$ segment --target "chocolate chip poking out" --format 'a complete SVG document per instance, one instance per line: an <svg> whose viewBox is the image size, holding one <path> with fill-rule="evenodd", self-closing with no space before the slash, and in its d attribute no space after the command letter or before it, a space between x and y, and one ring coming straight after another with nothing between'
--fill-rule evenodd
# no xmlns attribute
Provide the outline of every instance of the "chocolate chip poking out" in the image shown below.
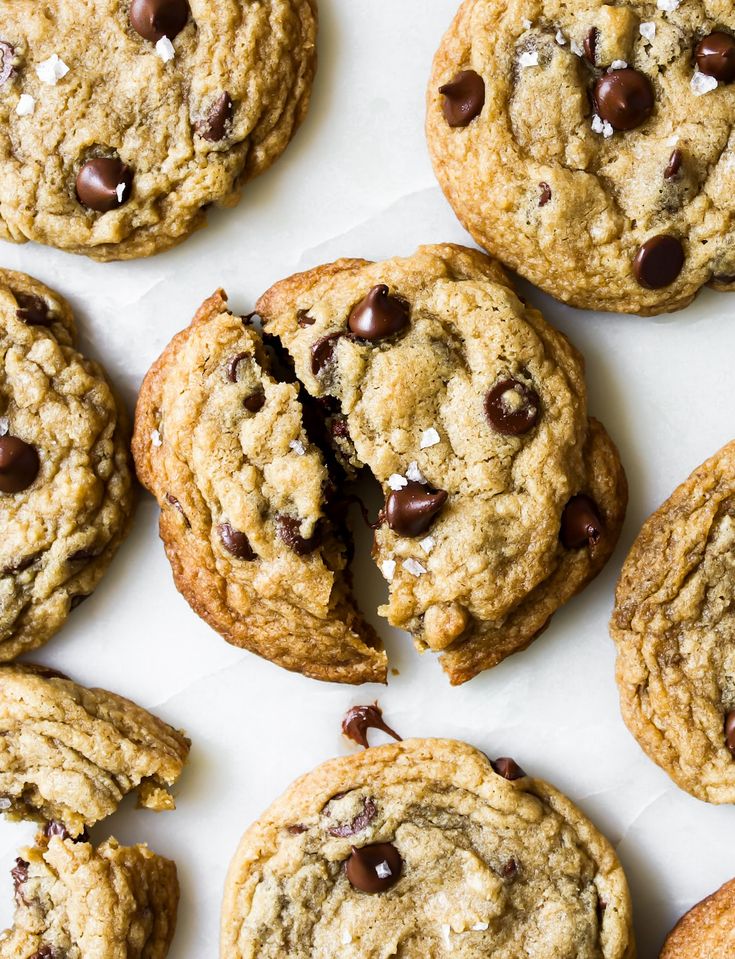
<svg viewBox="0 0 735 959"><path fill-rule="evenodd" d="M130 196L133 179L133 171L119 159L99 157L86 161L79 170L76 180L76 194L81 204L98 212L107 212L119 208Z"/></svg>
<svg viewBox="0 0 735 959"><path fill-rule="evenodd" d="M512 758L506 757L502 757L495 760L491 761L491 765L496 774L510 781L514 781L526 776L525 772Z"/></svg>
<svg viewBox="0 0 735 959"><path fill-rule="evenodd" d="M592 27L583 41L583 47L585 58L592 66L595 66L597 61L597 47L599 39L599 31L596 27Z"/></svg>
<svg viewBox="0 0 735 959"><path fill-rule="evenodd" d="M609 122L615 130L628 131L640 126L652 114L655 103L653 89L647 75L630 68L626 68L606 73L597 80L593 94L598 113L602 120Z"/></svg>
<svg viewBox="0 0 735 959"><path fill-rule="evenodd" d="M12 291L18 305L17 314L18 319L30 326L44 326L48 325L50 319L49 312L49 308L45 301L38 296L27 293Z"/></svg>
<svg viewBox="0 0 735 959"><path fill-rule="evenodd" d="M186 24L189 14L189 6L187 0L132 0L129 14L130 22L137 33L145 39L155 43L165 36L171 41L183 29Z"/></svg>
<svg viewBox="0 0 735 959"><path fill-rule="evenodd" d="M682 151L675 148L670 157L664 172L664 178L668 180L674 179L680 171L683 161L683 156Z"/></svg>
<svg viewBox="0 0 735 959"><path fill-rule="evenodd" d="M403 330L409 324L409 306L405 301L389 294L389 287L383 284L375 286L351 311L348 320L348 326L352 334L359 338L372 341L390 336Z"/></svg>
<svg viewBox="0 0 735 959"><path fill-rule="evenodd" d="M197 121L195 127L197 133L204 139L211 142L216 142L225 138L233 114L233 103L228 93L225 91L218 96L211 105L205 117Z"/></svg>
<svg viewBox="0 0 735 959"><path fill-rule="evenodd" d="M681 272L685 261L685 254L681 241L677 238L666 234L662 234L650 238L642 244L636 254L633 265L634 272L637 280L640 285L650 289L659 289L667 286L674 282Z"/></svg>
<svg viewBox="0 0 735 959"><path fill-rule="evenodd" d="M226 522L219 525L217 528L222 544L229 553L239 559L249 561L256 559L256 555L252 549L246 534L232 527L230 523Z"/></svg>
<svg viewBox="0 0 735 959"><path fill-rule="evenodd" d="M300 520L284 514L277 514L275 518L275 525L277 534L282 541L298 555L302 556L311 553L318 547L320 538L318 528L314 532L308 540L300 535Z"/></svg>
<svg viewBox="0 0 735 959"><path fill-rule="evenodd" d="M27 880L28 876L29 862L17 857L15 866L11 870L10 874L13 881L15 896L18 897L20 888Z"/></svg>
<svg viewBox="0 0 735 959"><path fill-rule="evenodd" d="M735 710L731 710L726 714L724 726L726 745L735 759Z"/></svg>
<svg viewBox="0 0 735 959"><path fill-rule="evenodd" d="M446 122L451 127L465 127L482 112L485 101L485 85L481 76L472 70L465 70L458 73L452 81L440 87L439 92L444 96L443 111Z"/></svg>
<svg viewBox="0 0 735 959"><path fill-rule="evenodd" d="M602 535L603 525L597 506L591 498L583 494L579 494L572 497L564 508L561 520L560 538L564 547L568 549L579 549L586 545L592 548L598 543Z"/></svg>
<svg viewBox="0 0 735 959"><path fill-rule="evenodd" d="M356 705L347 710L341 724L343 734L357 744L366 748L369 747L367 733L369 729L378 729L389 735L397 741L403 740L397 733L384 722L382 711L377 703L370 705Z"/></svg>
<svg viewBox="0 0 735 959"><path fill-rule="evenodd" d="M327 831L330 836L341 838L354 835L367 827L374 819L377 814L377 808L373 799L366 797L363 801L363 809L350 821L345 823L341 823L331 827Z"/></svg>
<svg viewBox="0 0 735 959"><path fill-rule="evenodd" d="M410 481L401 489L392 491L387 498L385 508L385 517L389 527L401 536L416 537L426 532L447 501L448 493L442 490L433 490L418 482Z"/></svg>
<svg viewBox="0 0 735 959"><path fill-rule="evenodd" d="M265 403L265 395L263 391L256 391L243 399L243 405L245 409L252 413L258 413Z"/></svg>
<svg viewBox="0 0 735 959"><path fill-rule="evenodd" d="M721 31L715 31L700 41L696 48L695 55L697 67L701 73L711 76L723 83L729 83L735 80L735 38L729 34Z"/></svg>
<svg viewBox="0 0 735 959"><path fill-rule="evenodd" d="M21 492L31 486L37 477L40 467L40 463L37 451L33 446L18 438L9 434L0 437L0 492L9 494Z"/></svg>
<svg viewBox="0 0 735 959"><path fill-rule="evenodd" d="M404 863L396 847L390 843L377 843L358 848L353 846L345 867L347 877L352 886L359 891L373 894L386 891L399 880Z"/></svg>
<svg viewBox="0 0 735 959"><path fill-rule="evenodd" d="M0 40L0 87L13 76L14 70L13 62L14 58L14 49L11 45L4 41Z"/></svg>
<svg viewBox="0 0 735 959"><path fill-rule="evenodd" d="M539 183L540 195L538 203L539 207L543 207L552 199L552 193L550 185L547 182L543 181Z"/></svg>
<svg viewBox="0 0 735 959"><path fill-rule="evenodd" d="M514 378L506 377L497 382L487 393L485 399L485 413L490 426L496 431L504 435L517 436L525 434L535 426L540 412L540 400L536 391Z"/></svg>
<svg viewBox="0 0 735 959"><path fill-rule="evenodd" d="M320 337L311 347L311 366L313 374L316 376L332 361L337 342L344 334L339 332Z"/></svg>
<svg viewBox="0 0 735 959"><path fill-rule="evenodd" d="M237 382L238 374L238 369L242 361L246 359L249 355L247 352L240 352L229 359L225 368L226 375L229 382Z"/></svg>

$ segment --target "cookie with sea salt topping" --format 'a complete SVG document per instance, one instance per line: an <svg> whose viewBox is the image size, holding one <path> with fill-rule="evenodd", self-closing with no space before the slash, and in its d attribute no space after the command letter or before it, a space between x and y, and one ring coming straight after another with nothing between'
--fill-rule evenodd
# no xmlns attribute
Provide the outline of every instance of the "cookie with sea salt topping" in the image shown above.
<svg viewBox="0 0 735 959"><path fill-rule="evenodd" d="M245 833L229 869L222 913L220 956L224 959L281 959L372 959L392 955L415 959L426 957L574 959L632 959L635 953L629 895L623 870L610 844L569 800L546 783L529 776L509 759L494 763L466 744L449 740L413 739L330 761L295 782Z"/></svg>
<svg viewBox="0 0 735 959"><path fill-rule="evenodd" d="M374 557L389 585L389 601L379 610L392 625L409 631L419 648L437 651L452 683L461 683L526 646L543 630L553 613L596 575L610 556L619 535L627 499L625 478L615 447L601 425L588 417L582 359L570 343L517 297L499 265L479 252L454 245L422 247L412 256L375 263L345 259L278 282L256 305L266 331L277 336L293 358L297 378L327 413L335 453L352 468L367 467L383 488L384 502L375 536Z"/></svg>
<svg viewBox="0 0 735 959"><path fill-rule="evenodd" d="M57 294L25 274L0 269L0 351L4 363L0 372L0 625L0 661L7 661L46 642L63 624L70 612L94 590L127 532L134 505L133 485L129 461L127 418L99 365L83 357L74 347L75 329L71 307Z"/></svg>
<svg viewBox="0 0 735 959"><path fill-rule="evenodd" d="M735 116L735 8L713 0L629 0L621 4L547 0L464 0L436 55L427 93L427 138L438 180L463 225L490 253L558 299L586 309L653 314L684 308L706 283L720 290L735 289L735 248L731 241L731 221L735 211L735 155L731 145Z"/></svg>
<svg viewBox="0 0 735 959"><path fill-rule="evenodd" d="M171 247L204 223L209 205L232 206L238 201L243 184L270 166L284 150L306 113L316 62L316 0L113 0L86 0L82 2L15 0L4 5L0 26L0 237L17 242L32 240L104 260L147 256Z"/></svg>

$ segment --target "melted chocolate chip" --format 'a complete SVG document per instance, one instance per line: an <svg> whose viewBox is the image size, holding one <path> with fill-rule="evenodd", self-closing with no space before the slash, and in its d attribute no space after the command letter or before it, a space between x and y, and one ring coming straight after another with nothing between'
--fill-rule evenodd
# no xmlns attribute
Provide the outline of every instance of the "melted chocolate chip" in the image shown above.
<svg viewBox="0 0 735 959"><path fill-rule="evenodd" d="M403 861L396 847L390 843L377 843L357 848L353 846L351 854L346 862L345 869L348 880L355 889L372 894L386 891L398 881L402 872Z"/></svg>
<svg viewBox="0 0 735 959"><path fill-rule="evenodd" d="M49 945L45 945L30 957L30 959L61 959L60 955L55 948Z"/></svg>
<svg viewBox="0 0 735 959"><path fill-rule="evenodd" d="M565 506L561 519L560 538L563 546L568 549L578 549L586 546L593 548L599 541L602 535L603 525L596 503L588 496L581 493L572 497Z"/></svg>
<svg viewBox="0 0 735 959"><path fill-rule="evenodd" d="M241 362L250 355L246 352L240 352L228 360L225 368L227 379L231 382L237 382L238 368Z"/></svg>
<svg viewBox="0 0 735 959"><path fill-rule="evenodd" d="M664 172L665 179L670 180L676 177L681 168L683 160L683 156L682 151L675 148L670 157Z"/></svg>
<svg viewBox="0 0 735 959"><path fill-rule="evenodd" d="M71 840L76 843L89 842L89 835L85 827L80 835L73 837L63 822L56 820L51 820L46 825L44 829L43 834L47 841L55 837L59 837L63 840Z"/></svg>
<svg viewBox="0 0 735 959"><path fill-rule="evenodd" d="M238 559L249 561L256 559L256 555L252 549L246 534L233 528L230 523L225 522L217 526L217 530L222 543L226 550Z"/></svg>
<svg viewBox="0 0 735 959"><path fill-rule="evenodd" d="M17 314L18 319L30 326L45 326L50 323L49 308L45 301L40 297L33 294L13 291L13 294L18 305Z"/></svg>
<svg viewBox="0 0 735 959"><path fill-rule="evenodd" d="M180 513L187 527L190 527L190 523L181 503L176 497L169 493L168 492L165 496L166 501Z"/></svg>
<svg viewBox="0 0 735 959"><path fill-rule="evenodd" d="M534 427L538 419L540 410L540 400L537 392L518 380L511 378L502 378L487 392L485 399L485 414L490 425L498 432L504 435L513 436L523 435Z"/></svg>
<svg viewBox="0 0 735 959"><path fill-rule="evenodd" d="M337 825L329 828L328 831L329 835L342 838L356 834L366 828L373 820L377 813L377 808L374 802L370 797L363 800L363 809L350 822Z"/></svg>
<svg viewBox="0 0 735 959"><path fill-rule="evenodd" d="M502 757L495 760L491 761L491 765L495 773L510 781L514 781L527 775L523 769L511 758L507 757Z"/></svg>
<svg viewBox="0 0 735 959"><path fill-rule="evenodd" d="M348 318L348 326L353 335L359 338L372 341L387 337L399 332L409 324L409 305L403 300L390 295L388 286L381 284L372 288L365 298L353 307Z"/></svg>
<svg viewBox="0 0 735 959"><path fill-rule="evenodd" d="M79 170L76 180L76 193L80 203L86 207L98 212L108 212L118 208L129 199L133 180L133 171L119 159L110 157L98 157L86 161ZM119 185L123 187L122 191L118 191ZM121 200L117 192L123 196Z"/></svg>
<svg viewBox="0 0 735 959"><path fill-rule="evenodd" d="M696 48L695 55L697 66L700 72L713 77L722 83L729 83L735 80L735 38L731 35L721 31L715 31L700 41Z"/></svg>
<svg viewBox="0 0 735 959"><path fill-rule="evenodd" d="M4 41L0 40L0 86L7 82L14 74L14 56L15 52L13 46Z"/></svg>
<svg viewBox="0 0 735 959"><path fill-rule="evenodd" d="M282 541L298 555L303 556L312 552L318 547L320 539L318 528L317 527L310 538L306 539L300 535L300 520L284 514L277 514L275 518L275 525L277 534Z"/></svg>
<svg viewBox="0 0 735 959"><path fill-rule="evenodd" d="M311 366L313 374L317 376L329 362L333 359L336 342L344 335L341 331L324 336L318 339L311 347Z"/></svg>
<svg viewBox="0 0 735 959"><path fill-rule="evenodd" d="M349 436L349 431L347 419L342 416L337 416L331 420L329 426L330 432L333 437L348 438Z"/></svg>
<svg viewBox="0 0 735 959"><path fill-rule="evenodd" d="M539 183L540 195L538 203L539 207L543 207L551 200L552 196L551 188L547 182L543 181Z"/></svg>
<svg viewBox="0 0 735 959"><path fill-rule="evenodd" d="M655 105L653 89L647 75L630 68L626 68L606 73L597 80L594 89L594 99L599 116L610 123L615 130L628 131L640 126L651 114Z"/></svg>
<svg viewBox="0 0 735 959"><path fill-rule="evenodd" d="M308 830L308 827L302 824L294 824L286 827L288 832L293 835L297 835L302 834Z"/></svg>
<svg viewBox="0 0 735 959"><path fill-rule="evenodd" d="M452 81L440 87L439 92L444 96L443 111L446 122L451 127L465 127L482 112L485 101L485 84L481 76L473 70L465 70L458 73Z"/></svg>
<svg viewBox="0 0 735 959"><path fill-rule="evenodd" d="M685 261L685 253L681 241L676 237L665 234L660 234L649 239L641 245L636 254L633 264L634 273L639 284L650 289L659 289L667 286L674 282L681 272Z"/></svg>
<svg viewBox="0 0 735 959"><path fill-rule="evenodd" d="M41 552L37 552L13 561L1 569L3 574L14 574L22 572L29 568L38 560L41 555Z"/></svg>
<svg viewBox="0 0 735 959"><path fill-rule="evenodd" d="M205 117L197 121L195 125L196 132L204 139L211 142L216 142L225 138L232 117L233 109L233 103L228 93L224 92L215 99Z"/></svg>
<svg viewBox="0 0 735 959"><path fill-rule="evenodd" d="M77 608L88 599L90 594L75 594L70 599L70 609L73 610Z"/></svg>
<svg viewBox="0 0 735 959"><path fill-rule="evenodd" d="M316 322L315 318L311 316L307 310L302 309L297 311L297 322L299 327L303 328L307 326L312 325Z"/></svg>
<svg viewBox="0 0 735 959"><path fill-rule="evenodd" d="M514 858L510 858L501 868L501 875L507 879L512 879L518 874L518 863Z"/></svg>
<svg viewBox="0 0 735 959"><path fill-rule="evenodd" d="M40 463L37 451L33 446L14 436L7 434L0 437L0 493L10 494L20 492L31 486L37 477L40 467Z"/></svg>
<svg viewBox="0 0 735 959"><path fill-rule="evenodd" d="M261 391L257 391L244 398L243 403L244 408L253 413L258 413L265 403L265 394Z"/></svg>
<svg viewBox="0 0 735 959"><path fill-rule="evenodd" d="M81 562L85 562L97 557L100 551L95 548L84 548L76 551L67 558L67 562L72 563Z"/></svg>
<svg viewBox="0 0 735 959"><path fill-rule="evenodd" d="M417 482L411 481L401 489L392 491L387 498L384 511L386 520L390 528L401 536L412 537L420 536L427 531L447 500L449 494L442 490L434 490Z"/></svg>
<svg viewBox="0 0 735 959"><path fill-rule="evenodd" d="M592 27L586 36L583 42L583 46L585 58L592 66L596 66L597 51L597 47L599 39L599 31L596 27Z"/></svg>
<svg viewBox="0 0 735 959"><path fill-rule="evenodd" d="M28 875L29 863L21 858L16 858L16 864L11 870L10 874L13 881L14 889L17 898L21 886L26 882Z"/></svg>
<svg viewBox="0 0 735 959"><path fill-rule="evenodd" d="M368 729L378 729L389 735L397 741L401 741L401 737L384 722L382 711L377 703L370 705L357 705L348 709L342 721L342 731L344 735L359 745L368 748L369 744L367 736Z"/></svg>
<svg viewBox="0 0 735 959"><path fill-rule="evenodd" d="M735 759L735 710L732 710L726 714L724 726L726 743L726 745Z"/></svg>
<svg viewBox="0 0 735 959"><path fill-rule="evenodd" d="M165 36L171 41L185 27L189 14L189 6L187 0L132 0L129 14L130 22L135 31L145 39L155 43Z"/></svg>

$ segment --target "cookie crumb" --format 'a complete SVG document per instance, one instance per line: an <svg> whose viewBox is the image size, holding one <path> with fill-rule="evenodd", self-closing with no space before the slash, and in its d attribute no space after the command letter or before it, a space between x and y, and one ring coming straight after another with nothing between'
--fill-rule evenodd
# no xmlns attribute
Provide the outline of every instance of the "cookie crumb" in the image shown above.
<svg viewBox="0 0 735 959"><path fill-rule="evenodd" d="M53 86L69 72L69 67L54 53L46 60L37 65L36 70L37 77L44 83Z"/></svg>
<svg viewBox="0 0 735 959"><path fill-rule="evenodd" d="M168 37L163 36L156 42L155 47L156 53L165 64L175 58L175 51L171 41Z"/></svg>
<svg viewBox="0 0 735 959"><path fill-rule="evenodd" d="M35 107L35 99L28 94L21 94L17 103L15 113L20 116L27 116L33 114Z"/></svg>
<svg viewBox="0 0 735 959"><path fill-rule="evenodd" d="M440 443L440 435L433 427L426 430L422 433L420 444L420 449L425 449L431 447ZM538 55L536 53L536 62L538 59Z"/></svg>
<svg viewBox="0 0 735 959"><path fill-rule="evenodd" d="M412 558L409 558L403 561L402 565L405 570L415 577L419 577L427 572L426 568L416 560Z"/></svg>

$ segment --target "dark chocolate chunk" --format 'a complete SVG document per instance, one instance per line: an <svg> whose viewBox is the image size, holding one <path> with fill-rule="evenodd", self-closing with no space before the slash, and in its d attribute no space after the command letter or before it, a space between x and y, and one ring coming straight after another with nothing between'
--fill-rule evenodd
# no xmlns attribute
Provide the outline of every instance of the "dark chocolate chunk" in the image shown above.
<svg viewBox="0 0 735 959"><path fill-rule="evenodd" d="M666 234L661 234L650 238L641 245L636 254L633 265L634 273L639 284L650 289L658 289L668 286L674 282L682 271L685 260L685 253L681 241L676 237Z"/></svg>
<svg viewBox="0 0 735 959"><path fill-rule="evenodd" d="M513 781L524 777L528 774L511 758L507 757L502 757L491 761L492 768L497 774L510 781Z"/></svg>
<svg viewBox="0 0 735 959"><path fill-rule="evenodd" d="M212 103L205 117L197 121L195 128L197 133L204 139L211 142L216 142L224 139L232 118L233 108L233 103L228 93L223 91Z"/></svg>
<svg viewBox="0 0 735 959"><path fill-rule="evenodd" d="M20 492L31 486L37 477L40 467L39 457L35 447L12 435L8 434L0 436L0 493L10 494Z"/></svg>
<svg viewBox="0 0 735 959"><path fill-rule="evenodd" d="M282 541L298 555L303 556L313 552L319 545L320 539L318 526L310 538L301 537L299 520L291 516L283 514L277 514L275 518L275 525L277 534Z"/></svg>
<svg viewBox="0 0 735 959"><path fill-rule="evenodd" d="M485 101L485 85L481 76L473 70L465 70L458 73L452 81L440 87L439 92L444 96L443 111L446 122L451 127L465 127L482 112Z"/></svg>
<svg viewBox="0 0 735 959"><path fill-rule="evenodd" d="M418 482L410 481L405 487L391 492L387 498L384 510L385 518L390 528L401 536L416 537L426 532L447 501L448 493L442 490L435 490Z"/></svg>
<svg viewBox="0 0 735 959"><path fill-rule="evenodd" d="M252 549L246 534L233 528L230 523L226 522L219 525L217 528L222 544L229 553L239 559L249 561L256 559L256 555Z"/></svg>
<svg viewBox="0 0 735 959"><path fill-rule="evenodd" d="M386 891L394 885L400 878L403 865L403 861L396 847L390 843L377 843L358 848L353 846L345 867L347 877L352 886L360 891L373 894Z"/></svg>

